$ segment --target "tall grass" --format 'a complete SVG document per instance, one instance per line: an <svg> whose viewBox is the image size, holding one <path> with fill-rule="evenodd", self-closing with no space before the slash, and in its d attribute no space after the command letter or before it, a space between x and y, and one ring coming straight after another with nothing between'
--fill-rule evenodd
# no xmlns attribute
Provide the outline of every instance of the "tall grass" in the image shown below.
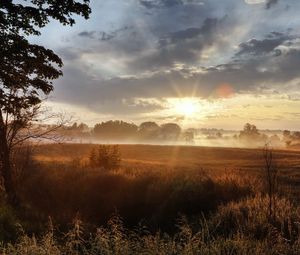
<svg viewBox="0 0 300 255"><path fill-rule="evenodd" d="M160 228L166 231L174 231L174 223L179 213L194 217L203 213L208 214L216 209L220 204L238 200L254 193L252 179L240 178L232 174L226 174L215 177L209 175L201 170L172 170L168 169L158 172L139 171L131 172L121 169L109 172L99 169L65 165L43 166L24 179L19 191L27 210L36 213L36 217L46 220L48 216L52 217L55 223L62 225L68 224L70 220L78 215L86 222L96 225L105 223L116 210L124 219L125 225L131 227L136 225L142 220L152 231Z"/></svg>
<svg viewBox="0 0 300 255"><path fill-rule="evenodd" d="M160 254L164 255L185 254L223 255L254 254L299 254L300 244L300 208L282 193L276 192L273 198L276 202L276 208L270 218L269 200L263 180L256 176L237 171L206 171L197 168L185 169L160 168L156 169L143 168L133 169L121 167L114 170L105 171L103 167L91 166L78 157L74 161L61 163L38 163L30 164L30 174L20 174L18 192L23 202L23 212L15 212L3 205L0 209L0 254L86 254L93 255L100 254L109 255ZM48 221L46 229L43 223ZM74 219L73 225L68 224ZM16 222L21 223L16 227Z"/></svg>
<svg viewBox="0 0 300 255"><path fill-rule="evenodd" d="M299 218L298 208L285 199L280 199L279 204L282 211L276 217L278 225L268 221L267 198L261 195L238 202L234 202L219 207L214 217L207 219L203 216L198 218L198 221L191 224L184 216L177 221L177 231L171 235L158 231L154 233L149 232L146 228L140 225L133 229L126 228L119 216L115 215L109 220L106 226L99 227L93 234L86 232L81 222L77 219L71 229L64 236L56 235L52 226L44 235L39 238L23 234L16 243L2 244L0 249L1 254L84 254L93 255L100 254L107 255L160 254L164 255L179 254L189 255L191 254L208 255L238 254L242 255L265 254L284 254L288 255L299 254L300 244L300 237L297 226ZM257 234L262 230L265 234ZM294 223L296 228L291 227ZM288 230L290 235L286 236Z"/></svg>

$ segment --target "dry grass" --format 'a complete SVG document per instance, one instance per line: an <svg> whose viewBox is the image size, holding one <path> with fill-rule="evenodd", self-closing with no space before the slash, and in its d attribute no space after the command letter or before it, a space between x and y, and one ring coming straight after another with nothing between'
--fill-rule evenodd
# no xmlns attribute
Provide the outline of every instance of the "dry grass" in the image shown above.
<svg viewBox="0 0 300 255"><path fill-rule="evenodd" d="M57 254L79 254L94 255L98 254L111 255L159 254L164 255L180 254L185 255L232 255L251 255L255 254L262 255L280 254L285 255L294 255L299 254L300 244L300 237L298 229L299 209L283 198L278 201L283 208L276 217L276 222L270 222L266 216L265 197L258 195L258 196L220 207L213 218L207 220L203 217L199 217L198 222L191 225L184 216L178 220L176 233L172 235L160 232L151 233L141 225L133 230L125 228L120 217L115 215L110 219L105 227L100 227L92 234L87 234L81 222L77 219L72 227L64 236L58 237L51 223L49 230L40 238L31 237L23 234L15 244L3 244L0 248L1 254L44 254L52 255Z"/></svg>
<svg viewBox="0 0 300 255"><path fill-rule="evenodd" d="M136 145L121 145L122 163L120 168L110 171L89 167L87 159L90 151L95 145L41 145L35 149L36 164L31 165L30 174L22 178L19 190L28 214L17 214L23 218L21 222L26 231L17 235L17 242L8 243L10 236L0 239L5 240L0 249L0 254L161 254L218 254L222 255L241 254L298 254L300 247L300 209L296 204L296 197L299 193L300 176L298 172L300 160L300 153L295 151L276 151L274 154L281 171L279 177L281 191L276 198L277 209L272 220L268 215L267 198L264 194L263 163L262 150L246 149L157 146ZM3 234L11 226L9 221L17 221L9 211L0 215L0 224ZM48 220L51 215L51 222L47 232L41 224ZM77 219L71 229L69 223L73 218ZM122 220L117 216L110 217L116 213L122 216ZM7 227L1 224L7 221Z"/></svg>

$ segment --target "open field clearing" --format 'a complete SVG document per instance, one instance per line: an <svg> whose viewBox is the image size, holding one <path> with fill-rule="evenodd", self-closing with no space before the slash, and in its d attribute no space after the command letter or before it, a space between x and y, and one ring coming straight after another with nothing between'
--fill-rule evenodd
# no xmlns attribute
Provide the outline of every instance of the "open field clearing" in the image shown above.
<svg viewBox="0 0 300 255"><path fill-rule="evenodd" d="M146 145L119 145L121 153L123 167L143 167L182 168L186 168L210 170L249 170L260 171L264 164L263 159L263 153L262 149L249 149L227 148L204 147L188 146L168 146ZM35 158L42 162L69 162L77 158L83 159L87 160L90 152L96 145L86 144L53 144L49 145L42 145L35 148ZM293 175L298 176L298 170L300 178L300 151L284 150L278 150L274 152L274 158L282 173L293 173Z"/></svg>

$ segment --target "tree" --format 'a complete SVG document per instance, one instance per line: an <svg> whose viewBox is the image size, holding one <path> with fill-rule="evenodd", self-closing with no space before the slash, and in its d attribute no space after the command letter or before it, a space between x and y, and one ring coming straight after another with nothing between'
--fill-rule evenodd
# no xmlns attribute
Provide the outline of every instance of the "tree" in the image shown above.
<svg viewBox="0 0 300 255"><path fill-rule="evenodd" d="M192 143L193 145L194 141L194 132L190 131L192 130L188 130L184 132L183 135L184 140L188 143Z"/></svg>
<svg viewBox="0 0 300 255"><path fill-rule="evenodd" d="M175 123L168 123L161 125L161 131L160 131L163 138L169 140L174 140L178 138L181 132L181 129L179 125Z"/></svg>
<svg viewBox="0 0 300 255"><path fill-rule="evenodd" d="M117 120L114 121L112 120L109 121L100 123L95 125L93 130L96 137L101 138L109 139L113 140L126 139L132 138L136 136L138 128L135 124Z"/></svg>
<svg viewBox="0 0 300 255"><path fill-rule="evenodd" d="M14 185L12 167L11 157L14 148L32 136L22 136L22 131L30 125L37 115L40 104L42 101L42 95L48 95L53 89L52 81L62 75L61 68L63 64L61 59L51 50L39 45L32 44L28 41L27 36L31 35L40 35L39 29L47 25L52 18L64 25L72 25L76 22L72 16L75 14L88 18L90 13L89 0L76 1L72 0L65 1L57 0L24 0L17 3L12 0L0 1L0 56L1 60L0 67L0 165L1 175L6 193L8 202L14 206L18 205L18 199Z"/></svg>
<svg viewBox="0 0 300 255"><path fill-rule="evenodd" d="M142 139L156 139L158 135L159 131L160 128L158 124L154 122L148 121L149 122L144 122L140 124L139 129L139 134Z"/></svg>
<svg viewBox="0 0 300 255"><path fill-rule="evenodd" d="M258 130L256 126L248 123L246 125L245 123L244 129L240 132L239 137L242 139L253 140L251 141L261 138L261 135Z"/></svg>
<svg viewBox="0 0 300 255"><path fill-rule="evenodd" d="M291 131L287 130L284 130L283 133L283 139L285 140L289 140L291 137Z"/></svg>

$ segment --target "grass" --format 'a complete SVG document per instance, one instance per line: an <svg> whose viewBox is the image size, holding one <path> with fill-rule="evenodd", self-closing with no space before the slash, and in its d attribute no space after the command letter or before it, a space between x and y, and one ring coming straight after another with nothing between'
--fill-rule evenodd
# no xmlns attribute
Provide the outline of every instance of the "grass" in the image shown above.
<svg viewBox="0 0 300 255"><path fill-rule="evenodd" d="M280 168L279 178L281 189L276 198L276 214L271 220L268 214L267 199L264 186L262 150L247 149L157 146L136 145L121 145L122 162L120 168L110 171L89 167L88 156L94 145L62 144L64 145L43 145L35 148L34 163L30 163L30 172L22 176L18 190L24 204L25 211L13 212L6 207L0 208L0 230L8 235L0 236L3 242L0 250L0 254L229 254L296 254L300 247L299 223L300 219L300 209L297 205L300 177L298 173L300 162L300 153L296 151L276 151L274 155ZM23 226L24 232L15 226L16 222ZM70 228L70 222L74 219L74 224ZM50 224L45 227L50 218Z"/></svg>
<svg viewBox="0 0 300 255"><path fill-rule="evenodd" d="M190 224L187 218L181 217L177 222L177 231L172 235L160 232L150 233L142 224L133 229L125 228L121 218L116 215L109 219L107 225L99 228L92 234L87 233L81 221L75 220L72 228L63 236L58 236L52 224L49 224L48 231L39 238L22 235L16 243L3 244L0 248L1 254L98 254L118 254L122 255L137 254L160 254L164 255L179 254L193 255L236 254L244 255L251 254L284 254L289 255L298 254L300 246L300 237L297 224L299 217L297 213L298 208L285 199L278 199L281 209L276 216L276 222L272 223L266 218L265 197L259 195L239 202L235 202L220 206L214 216L208 220L204 217L200 217L194 224Z"/></svg>

